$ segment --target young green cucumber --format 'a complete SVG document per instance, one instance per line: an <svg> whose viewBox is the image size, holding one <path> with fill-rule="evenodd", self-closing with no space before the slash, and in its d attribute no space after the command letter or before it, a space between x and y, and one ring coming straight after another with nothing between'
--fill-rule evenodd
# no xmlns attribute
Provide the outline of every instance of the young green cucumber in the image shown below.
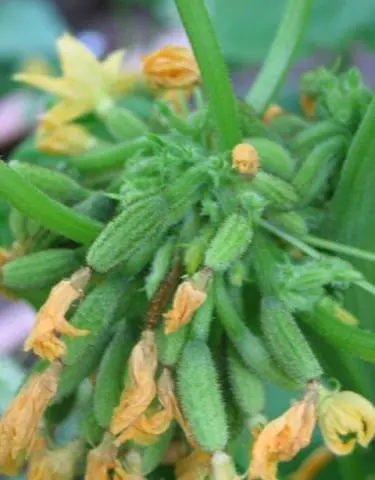
<svg viewBox="0 0 375 480"><path fill-rule="evenodd" d="M265 400L266 398L264 385L259 376L252 372L242 361L231 346L228 353L228 369L230 385L236 402L243 414L250 418L262 412L265 406Z"/></svg>
<svg viewBox="0 0 375 480"><path fill-rule="evenodd" d="M7 263L1 269L2 282L6 287L14 289L23 289L40 288L52 286L63 278L68 277L79 268L79 263L77 259L77 251L69 249L50 249L24 256Z"/></svg>
<svg viewBox="0 0 375 480"><path fill-rule="evenodd" d="M316 379L321 377L323 373L322 369L310 346L298 326L294 318L281 302L277 299L273 297L266 297L262 299L261 314L261 324L263 333L274 357L287 374L301 384L305 384L311 380Z"/></svg>
<svg viewBox="0 0 375 480"><path fill-rule="evenodd" d="M190 340L186 343L177 371L177 376L178 392L184 414L192 431L193 435L195 439L202 449L208 452L213 452L224 449L228 439L228 430L226 414L222 395L218 381L218 377L210 351L207 345L202 340Z"/></svg>
<svg viewBox="0 0 375 480"><path fill-rule="evenodd" d="M217 276L214 281L215 307L221 323L227 335L235 348L247 366L263 378L283 386L295 388L296 384L295 381L289 377L282 371L278 367L273 361L261 340L249 330L239 316L230 299L222 276Z"/></svg>
<svg viewBox="0 0 375 480"><path fill-rule="evenodd" d="M231 214L219 228L211 243L209 248L206 253L205 258L205 265L217 271L222 271L227 269L244 254L252 239L253 231L251 223L249 219L242 215L236 214Z"/></svg>
<svg viewBox="0 0 375 480"><path fill-rule="evenodd" d="M99 425L105 428L109 426L113 411L119 401L123 387L123 380L128 358L134 344L132 335L130 333L126 320L120 323L116 334L106 350L99 366L93 396L93 406L95 417Z"/></svg>
<svg viewBox="0 0 375 480"><path fill-rule="evenodd" d="M74 328L90 331L87 335L73 338L67 338L65 341L67 348L67 352L63 359L65 364L70 365L78 363L81 356L95 344L97 340L104 332L110 328L115 319L115 313L120 303L126 294L126 282L121 274L114 274L104 280L100 285L95 288L86 296L78 307L70 322Z"/></svg>
<svg viewBox="0 0 375 480"><path fill-rule="evenodd" d="M267 172L275 175L285 180L290 180L293 175L295 168L295 162L292 158L287 150L279 144L266 138L253 137L246 142L255 148L259 156L261 168Z"/></svg>
<svg viewBox="0 0 375 480"><path fill-rule="evenodd" d="M166 227L168 211L168 206L164 199L159 196L154 196L137 201L120 213L114 220L109 223L99 235L90 248L87 257L87 263L95 270L99 272L104 273L130 258L139 248L147 242L152 241L153 237Z"/></svg>

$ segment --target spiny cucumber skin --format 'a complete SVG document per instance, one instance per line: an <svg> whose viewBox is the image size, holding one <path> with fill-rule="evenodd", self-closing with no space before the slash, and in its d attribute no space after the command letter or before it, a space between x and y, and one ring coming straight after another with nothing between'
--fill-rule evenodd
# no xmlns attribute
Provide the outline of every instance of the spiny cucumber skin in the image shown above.
<svg viewBox="0 0 375 480"><path fill-rule="evenodd" d="M76 328L90 331L88 335L65 339L67 350L64 360L65 365L72 365L78 362L81 356L92 346L96 343L97 339L103 332L109 328L114 320L115 313L118 306L126 291L125 281L120 274L115 274L105 280L85 297L77 309L72 318L70 324Z"/></svg>
<svg viewBox="0 0 375 480"><path fill-rule="evenodd" d="M268 172L277 176L285 180L289 180L292 176L295 168L295 163L286 149L277 143L265 138L252 138L245 142L247 142L255 148L260 158L260 164L262 168Z"/></svg>
<svg viewBox="0 0 375 480"><path fill-rule="evenodd" d="M228 370L230 383L234 397L240 409L246 416L251 417L263 411L265 404L265 393L263 384L259 377L250 370L246 366L238 357L234 352L230 352L228 358Z"/></svg>
<svg viewBox="0 0 375 480"><path fill-rule="evenodd" d="M77 260L75 251L68 249L52 249L26 255L7 263L2 267L1 272L2 281L5 286L9 288L19 289L40 288L51 286L58 282L63 278L69 277L75 270L79 268L79 264Z"/></svg>
<svg viewBox="0 0 375 480"><path fill-rule="evenodd" d="M120 398L123 386L123 381L126 364L133 345L132 338L127 331L127 326L125 320L110 344L106 350L99 366L94 393L93 398L93 403L94 413L97 421L101 427L107 428L111 419L112 413Z"/></svg>
<svg viewBox="0 0 375 480"><path fill-rule="evenodd" d="M54 403L58 403L64 398L68 396L79 387L83 380L95 370L99 363L103 354L113 335L111 330L107 329L103 333L96 341L94 345L90 345L79 357L77 361L71 365L65 365L59 377L59 382L58 391L54 399Z"/></svg>
<svg viewBox="0 0 375 480"><path fill-rule="evenodd" d="M198 339L207 342L209 337L211 327L213 319L214 301L214 295L212 286L210 286L207 291L207 296L206 300L203 304L195 313L190 323L190 327L189 336L192 339Z"/></svg>
<svg viewBox="0 0 375 480"><path fill-rule="evenodd" d="M230 265L241 257L246 250L251 241L253 232L252 227L248 219L240 215L234 214L227 218L214 237L205 257L205 264L211 268L218 271L226 270Z"/></svg>
<svg viewBox="0 0 375 480"><path fill-rule="evenodd" d="M156 331L156 342L157 346L158 358L160 362L163 366L170 367L174 366L178 361L183 347L188 334L189 329L189 325L186 325L167 335L163 332L163 326L160 325Z"/></svg>
<svg viewBox="0 0 375 480"><path fill-rule="evenodd" d="M272 223L281 228L287 232L297 236L298 237L302 237L308 234L308 228L305 219L300 215L297 212L291 211L287 212L282 212L272 213L267 217Z"/></svg>
<svg viewBox="0 0 375 480"><path fill-rule="evenodd" d="M282 303L276 299L271 297L267 297L262 300L261 319L261 324L264 336L271 350L272 355L287 374L301 384L305 384L311 380L320 377L323 373L318 361L292 315L286 309Z"/></svg>
<svg viewBox="0 0 375 480"><path fill-rule="evenodd" d="M52 169L23 162L12 161L10 165L15 171L28 180L39 189L51 197L63 202L73 202L83 200L89 196L90 192L84 188L72 178L67 175Z"/></svg>
<svg viewBox="0 0 375 480"><path fill-rule="evenodd" d="M199 340L191 340L186 343L178 368L177 376L178 386L178 391L183 411L190 426L194 437L203 450L210 452L214 452L218 450L223 450L228 440L228 428L226 414L214 364L209 349L205 343Z"/></svg>
<svg viewBox="0 0 375 480"><path fill-rule="evenodd" d="M146 282L145 287L147 295L149 299L154 295L165 276L171 263L174 245L174 241L170 238L158 249L154 257L151 267L150 272L146 278Z"/></svg>
<svg viewBox="0 0 375 480"><path fill-rule="evenodd" d="M166 218L168 214L168 208L166 202L162 197L157 196L138 201L122 212L112 221L107 225L94 242L89 250L87 257L87 262L90 267L101 273L105 273L119 264L129 259L138 248L144 244L147 240L151 241L160 231L166 227Z"/></svg>
<svg viewBox="0 0 375 480"><path fill-rule="evenodd" d="M267 200L271 203L274 208L278 208L283 210L292 208L299 200L297 193L292 185L273 175L260 171L255 176L252 181L252 186L256 192L263 196Z"/></svg>

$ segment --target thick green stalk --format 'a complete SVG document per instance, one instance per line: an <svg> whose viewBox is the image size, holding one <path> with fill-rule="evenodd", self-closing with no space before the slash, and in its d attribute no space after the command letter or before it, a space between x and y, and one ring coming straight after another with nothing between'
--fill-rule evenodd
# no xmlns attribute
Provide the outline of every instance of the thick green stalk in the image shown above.
<svg viewBox="0 0 375 480"><path fill-rule="evenodd" d="M175 0L181 19L192 46L196 58L199 66L204 86L208 97L210 112L214 121L220 142L220 147L224 150L230 149L240 142L241 138L241 132L235 99L231 86L228 74L212 24L203 0Z"/></svg>
<svg viewBox="0 0 375 480"><path fill-rule="evenodd" d="M245 100L261 115L262 115L280 87L288 71L290 65L293 60L306 26L312 4L312 0L288 0L283 16L271 48L260 72L257 77L248 94Z"/></svg>
<svg viewBox="0 0 375 480"><path fill-rule="evenodd" d="M35 187L0 160L0 195L13 206L26 216L33 219L43 226L52 231L62 235L79 243L86 244L92 242L100 232L101 228L101 224L88 218L61 204L53 200Z"/></svg>

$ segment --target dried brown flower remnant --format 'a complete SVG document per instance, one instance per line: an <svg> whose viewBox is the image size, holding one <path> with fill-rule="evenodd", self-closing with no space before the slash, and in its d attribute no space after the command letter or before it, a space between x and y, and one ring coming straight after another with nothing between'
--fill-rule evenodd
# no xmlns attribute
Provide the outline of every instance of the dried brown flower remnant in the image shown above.
<svg viewBox="0 0 375 480"><path fill-rule="evenodd" d="M178 287L173 300L172 309L163 315L165 320L165 326L164 328L165 334L169 334L186 324L191 320L192 316L199 307L205 302L207 295L202 287L192 280L181 282Z"/></svg>
<svg viewBox="0 0 375 480"><path fill-rule="evenodd" d="M110 432L117 437L116 444L119 445L123 443L127 436L127 431L147 409L156 395L156 386L154 377L157 365L157 357L153 331L145 330L140 340L134 347L130 356L128 367L128 380L120 399L119 405L115 408L110 425Z"/></svg>
<svg viewBox="0 0 375 480"><path fill-rule="evenodd" d="M275 104L271 104L267 109L263 116L263 121L265 124L269 124L274 118L284 113L284 111L279 105Z"/></svg>
<svg viewBox="0 0 375 480"><path fill-rule="evenodd" d="M199 82L200 78L200 74L198 65L191 51L187 48L175 46L170 46L159 49L143 58L143 71L149 82L153 85L168 89L178 88L190 88Z"/></svg>
<svg viewBox="0 0 375 480"><path fill-rule="evenodd" d="M207 453L198 448L176 463L175 471L176 479L179 480L201 480L205 479L208 475L210 471L211 463L211 456Z"/></svg>
<svg viewBox="0 0 375 480"><path fill-rule="evenodd" d="M91 271L87 266L75 272L69 280L63 280L56 285L52 290L47 300L38 313L34 327L25 342L24 347L25 351L33 350L35 354L51 362L61 357L66 352L66 347L62 340L57 337L55 333L60 333L71 337L87 335L90 331L76 329L66 321L65 316L73 302L82 296L83 290L91 277Z"/></svg>
<svg viewBox="0 0 375 480"><path fill-rule="evenodd" d="M277 466L280 461L287 461L293 458L300 450L304 448L310 443L312 434L316 421L316 386L314 385L307 393L304 399L294 404L281 416L267 424L265 428L260 432L254 443L249 474L249 480L276 480Z"/></svg>
<svg viewBox="0 0 375 480"><path fill-rule="evenodd" d="M334 392L328 390L320 386L319 396L318 413L318 420L320 429L324 440L328 448L336 455L346 455L352 452L357 442L363 447L367 447L375 435L375 408L373 404L360 395L350 391ZM348 434L353 436L348 440L345 438Z"/></svg>
<svg viewBox="0 0 375 480"><path fill-rule="evenodd" d="M76 462L83 453L83 443L79 440L74 440L64 448L49 450L44 448L36 452L31 456L28 468L27 479L30 480L73 480L75 476L75 470Z"/></svg>
<svg viewBox="0 0 375 480"><path fill-rule="evenodd" d="M259 157L257 152L255 148L251 145L246 143L242 143L235 146L232 152L232 167L237 170L241 173L247 175L253 175L257 173L259 166Z"/></svg>
<svg viewBox="0 0 375 480"><path fill-rule="evenodd" d="M320 446L313 451L303 462L299 467L298 470L289 477L289 480L311 480L333 459L333 455L326 447Z"/></svg>
<svg viewBox="0 0 375 480"><path fill-rule="evenodd" d="M313 96L302 94L300 98L300 104L305 116L310 119L314 118L316 113L316 98Z"/></svg>
<svg viewBox="0 0 375 480"><path fill-rule="evenodd" d="M168 429L173 418L172 397L173 393L171 387L171 381L169 369L164 369L157 383L157 389L158 399L162 408L148 412L139 417L135 423L130 428L123 432L122 437L122 442L132 439L134 441L142 445L148 445L154 443L158 438L162 434Z"/></svg>
<svg viewBox="0 0 375 480"><path fill-rule="evenodd" d="M43 414L49 404L57 392L58 378L61 367L59 364L53 364L42 373L34 374L26 383L5 412L0 422L0 472L5 472L11 470L14 465L19 464L20 458L23 454L28 455L33 451L38 440L39 425Z"/></svg>

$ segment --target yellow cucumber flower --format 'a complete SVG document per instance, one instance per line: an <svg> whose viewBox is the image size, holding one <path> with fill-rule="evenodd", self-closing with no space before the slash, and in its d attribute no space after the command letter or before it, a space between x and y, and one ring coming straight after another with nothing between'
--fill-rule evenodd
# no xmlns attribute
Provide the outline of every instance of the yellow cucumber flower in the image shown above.
<svg viewBox="0 0 375 480"><path fill-rule="evenodd" d="M15 75L14 79L56 95L62 100L43 116L42 122L51 125L56 125L69 122L89 112L107 110L112 104L112 96L117 88L117 80L121 78L120 71L124 50L115 51L102 61L97 60L93 53L82 43L66 32L57 41L57 50L62 72L62 77L55 77L41 73L20 73Z"/></svg>
<svg viewBox="0 0 375 480"><path fill-rule="evenodd" d="M346 455L352 452L357 442L363 447L367 447L375 435L375 408L373 404L360 395L350 391L337 391L333 392L321 387L319 392L318 415L318 422L324 440L328 448L336 455Z"/></svg>
<svg viewBox="0 0 375 480"><path fill-rule="evenodd" d="M255 175L259 168L259 156L257 150L251 145L246 143L242 143L235 146L232 151L232 168L245 175Z"/></svg>
<svg viewBox="0 0 375 480"><path fill-rule="evenodd" d="M187 48L176 46L168 46L157 50L148 55L143 58L143 70L146 77L151 85L169 89L178 88L190 88L196 85L200 80L200 74L198 65L191 51Z"/></svg>
<svg viewBox="0 0 375 480"><path fill-rule="evenodd" d="M36 144L37 148L42 152L50 154L58 154L77 155L95 147L98 141L94 136L90 135L88 131L83 127L79 125L69 124L61 124L52 129L39 128L37 133Z"/></svg>

